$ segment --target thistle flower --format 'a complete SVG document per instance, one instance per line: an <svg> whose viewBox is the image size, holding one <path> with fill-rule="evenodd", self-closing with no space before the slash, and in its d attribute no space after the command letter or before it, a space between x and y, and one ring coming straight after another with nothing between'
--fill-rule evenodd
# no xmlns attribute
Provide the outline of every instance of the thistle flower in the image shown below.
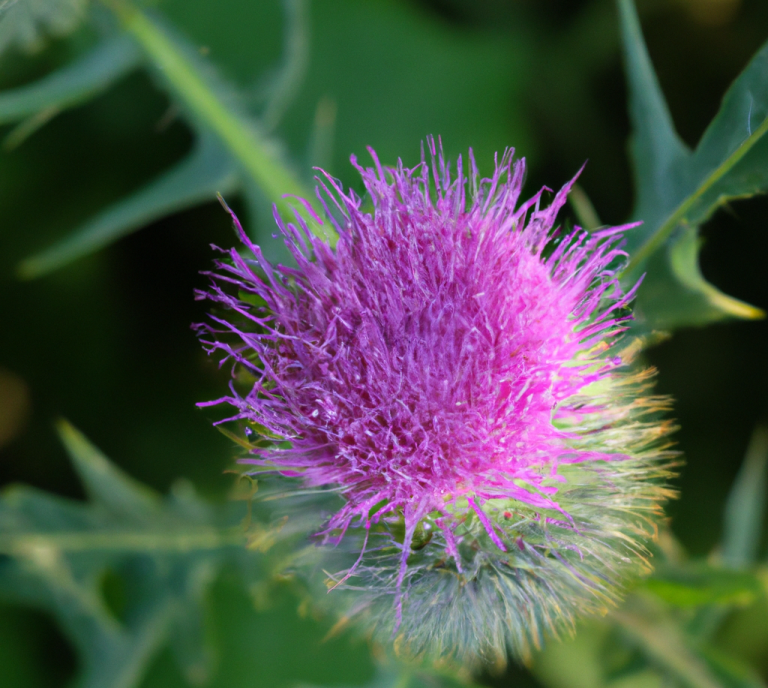
<svg viewBox="0 0 768 688"><path fill-rule="evenodd" d="M340 238L335 248L311 233L299 212L292 223L274 216L296 266L271 265L233 219L252 260L232 249L217 265L209 291L198 294L229 312L198 328L206 347L234 364L231 394L205 405L228 403L252 442L252 455L241 460L260 472L277 472L298 488L338 494L341 500L316 535L329 560L338 563L328 587L343 589L344 613L365 619L374 632L412 654L497 659L508 650L523 656L548 633L570 629L579 614L602 611L618 597L623 579L647 566L645 546L670 490L664 486L671 455L664 439L672 427L656 417L667 401L647 395L651 371L632 372L617 345L635 289L624 291L616 275L626 257L621 248L623 228L564 232L554 226L573 181L544 206L541 192L521 203L525 163L506 151L489 179L481 179L470 151L467 177L460 157L454 174L430 138L431 165L424 161L414 169L382 167L372 149L373 170L352 162L361 175L372 207L324 173L317 194Z"/></svg>

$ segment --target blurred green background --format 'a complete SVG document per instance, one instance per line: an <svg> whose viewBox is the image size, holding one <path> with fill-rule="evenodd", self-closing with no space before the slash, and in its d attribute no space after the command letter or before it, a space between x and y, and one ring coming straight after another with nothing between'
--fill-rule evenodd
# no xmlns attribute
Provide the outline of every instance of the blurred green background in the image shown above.
<svg viewBox="0 0 768 688"><path fill-rule="evenodd" d="M226 378L202 352L189 326L204 318L204 307L191 298L211 263L210 243L228 247L234 240L228 217L215 202L156 222L98 253L37 281L23 282L14 277L18 262L73 229L96 211L146 182L188 151L192 137L148 74L139 70L88 104L63 113L17 148L0 150L0 483L23 482L76 498L83 494L51 426L57 416L67 417L130 474L164 492L178 475L189 477L203 494L223 500L232 480L223 474L235 453L231 443L210 427L210 416L193 405L220 394ZM312 0L307 73L276 132L300 173L318 162L357 190L361 185L347 159L352 152L365 161L368 144L387 162L417 163L420 143L427 134L440 135L451 158L473 147L482 171L490 170L493 153L513 145L529 162L527 191L562 185L588 159L581 183L605 223L621 223L630 213L633 198L626 146L629 131L615 7L612 0ZM676 438L688 461L678 482L683 497L669 507L673 529L691 554L706 555L719 539L724 498L742 460L752 428L768 411L768 323L736 322L682 332L647 353L648 361L659 368L658 391L672 395L681 429ZM725 89L768 36L768 4L763 0L659 0L638 3L649 49L679 131L687 143L694 144L715 112ZM227 647L240 644L245 663L230 671L251 672L252 685L288 685L298 681L358 684L373 675L364 650L337 640L324 646L324 657L307 657L294 626L282 628L289 599L258 615L223 582L216 590L215 626ZM159 0L155 4L259 109L283 50L283 16L280 0ZM735 203L706 224L702 263L704 276L727 293L768 310L768 201L759 198ZM0 673L4 686L61 686L74 669L75 656L49 621L30 611L0 606ZM86 26L32 54L11 51L0 57L0 89L22 85L71 60L94 40ZM174 670L161 656L145 685L175 685ZM318 117L332 123L333 136L313 143L313 124ZM532 680L512 671L494 685ZM234 208L247 217L245 204L232 197ZM345 667L323 675L322 663ZM755 659L768 674L768 658Z"/></svg>

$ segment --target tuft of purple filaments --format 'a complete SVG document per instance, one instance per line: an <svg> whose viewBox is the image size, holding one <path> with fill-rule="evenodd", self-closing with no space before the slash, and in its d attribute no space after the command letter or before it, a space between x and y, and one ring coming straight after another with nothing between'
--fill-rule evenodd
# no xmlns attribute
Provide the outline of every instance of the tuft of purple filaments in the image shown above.
<svg viewBox="0 0 768 688"><path fill-rule="evenodd" d="M327 541L339 541L350 527L367 529L396 515L404 522L398 586L402 585L417 526L429 514L442 532L446 552L461 572L456 523L473 512L499 551L515 545L487 515L495 503L517 502L570 517L557 500L558 468L565 465L623 459L622 453L571 442L582 420L589 427L603 402L584 404L584 389L611 377L621 361L606 354L623 326L634 290L623 292L615 272L626 256L621 250L622 226L589 233L578 228L566 234L555 229L556 218L574 181L567 184L545 206L541 192L521 202L525 163L508 150L496 164L492 178L480 178L470 151L467 176L459 158L454 175L430 139L432 159L412 169L383 167L371 149L374 167L366 170L353 158L373 207L325 173L317 194L339 236L335 249L312 233L299 211L289 223L275 213L275 220L296 266L271 265L233 217L242 240L254 258L245 258L233 247L217 265L209 290L200 294L231 313L199 328L207 349L234 363L233 376L248 372L248 384L230 384L231 394L202 405L229 404L237 411L226 421L243 420L266 440L243 462L301 479L305 487L337 489L345 501L320 534Z"/></svg>

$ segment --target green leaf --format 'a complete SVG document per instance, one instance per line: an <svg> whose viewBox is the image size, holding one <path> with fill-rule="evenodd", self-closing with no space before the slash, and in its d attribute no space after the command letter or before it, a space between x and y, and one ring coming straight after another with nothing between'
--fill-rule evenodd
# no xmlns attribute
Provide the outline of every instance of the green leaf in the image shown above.
<svg viewBox="0 0 768 688"><path fill-rule="evenodd" d="M549 688L607 688L620 685L648 688L676 687L697 688L766 688L753 671L738 661L690 637L681 621L685 616L643 590L629 596L618 610L611 612L606 618L589 620L580 625L574 638L561 642L551 642L535 656L532 671L539 681Z"/></svg>
<svg viewBox="0 0 768 688"><path fill-rule="evenodd" d="M328 622L305 613L297 613L297 600L284 585L272 592L268 606L257 610L240 580L225 571L211 587L208 596L208 621L212 636L216 638L217 668L205 685L209 688L299 688L303 686L367 686L375 671L367 642L350 642L349 637L334 637L327 640ZM179 671L172 654L163 652L150 668L140 688L186 688L187 684ZM412 684L412 686L441 686L436 681Z"/></svg>
<svg viewBox="0 0 768 688"><path fill-rule="evenodd" d="M35 82L21 87L0 92L0 123L6 123L20 120L50 109L61 111L86 101L101 92L140 64L142 56L134 40L125 35L103 41L84 56Z"/></svg>
<svg viewBox="0 0 768 688"><path fill-rule="evenodd" d="M768 77L768 45L761 49L727 93L722 106L694 152L689 151L677 135L645 46L633 0L618 0L620 12L630 96L630 113L633 126L632 153L637 193L634 217L645 224L628 234L628 250L631 260L624 274L626 281L633 282L645 271L645 280L638 294L636 310L640 329L652 330L704 324L728 317L755 318L764 316L759 309L727 296L705 281L698 266L698 226L727 201L768 191Z"/></svg>
<svg viewBox="0 0 768 688"><path fill-rule="evenodd" d="M706 605L744 605L751 602L762 594L762 585L759 579L751 573L715 567L701 562L681 565L661 565L644 583L644 587L669 604L679 607L692 607Z"/></svg>
<svg viewBox="0 0 768 688"><path fill-rule="evenodd" d="M75 428L65 420L60 420L57 424L59 434L66 449L92 503L97 504L119 517L131 520L143 520L155 514L161 507L160 496L126 474L113 464Z"/></svg>
<svg viewBox="0 0 768 688"><path fill-rule="evenodd" d="M132 195L109 207L61 241L40 253L23 261L18 268L19 276L27 279L39 277L97 250L165 215L215 198L217 193L229 193L238 188L238 170L232 159L212 135L206 134L199 138L191 153L173 168Z"/></svg>
<svg viewBox="0 0 768 688"><path fill-rule="evenodd" d="M206 633L205 624L205 596L218 571L214 561L210 561L205 565L198 565L190 576L186 576L183 581L186 587L183 593L183 598L193 603L184 605L176 612L170 631L170 641L173 655L188 682L194 685L199 685L208 681L215 668L216 658Z"/></svg>
<svg viewBox="0 0 768 688"><path fill-rule="evenodd" d="M107 2L123 24L126 34L102 43L92 53L33 84L0 95L0 123L27 118L7 136L6 146L15 146L65 108L87 100L145 60L194 127L199 138L193 152L178 165L131 196L106 209L62 241L19 265L21 278L36 278L105 246L160 217L215 197L217 193L245 190L250 201L258 195L256 206L268 206L271 226L271 205L275 202L282 211L293 213L293 195L313 201L314 196L286 165L279 145L262 132L258 122L241 106L236 90L231 89L190 43L154 17L122 0ZM286 61L267 109L267 126L274 126L293 94L304 68L307 46L305 9L302 0L291 0L288 5ZM332 242L336 236L327 222L321 233ZM282 246L270 246L267 254L280 253ZM309 225L318 229L313 218Z"/></svg>
<svg viewBox="0 0 768 688"><path fill-rule="evenodd" d="M605 684L603 678L605 661L603 655L607 624L601 621L593 621L580 624L578 631L572 638L568 638L561 642L549 642L540 650L535 653L531 670L533 674L542 685L548 688L602 688Z"/></svg>
<svg viewBox="0 0 768 688"><path fill-rule="evenodd" d="M200 622L203 593L226 557L242 554L245 535L238 515L228 507L213 509L185 490L162 499L118 470L72 426L62 422L58 428L92 503L79 503L23 487L10 488L0 499L0 565L0 596L9 601L34 605L52 613L81 656L81 670L77 686L88 688L130 688L139 680L151 659L173 631L184 668L192 678L206 675L208 651L204 648ZM109 572L117 573L125 585L125 609L118 619L107 603L100 583Z"/></svg>
<svg viewBox="0 0 768 688"><path fill-rule="evenodd" d="M303 680L306 684L362 685L373 671L367 644L350 645L345 637L327 638L329 622L307 617L308 606L302 602L303 614L297 613L295 597L287 592L290 579L283 567L285 551L293 551L291 532L306 541L306 523L281 518L274 528L256 521L261 508L258 504L244 525L244 504L210 505L197 497L190 483L177 483L166 498L157 495L119 470L75 428L61 420L59 431L91 501L84 503L58 497L27 487L13 487L0 495L0 598L13 604L32 605L52 614L80 657L77 688L122 688L203 684L217 688L290 687ZM456 681L441 682L443 674L425 670L407 669L415 684L456 686ZM276 545L276 532L281 533L275 562L263 555L269 539ZM403 670L395 664L385 664L382 676L401 676ZM258 613L254 603L259 590L266 591ZM220 641L214 649L211 639Z"/></svg>
<svg viewBox="0 0 768 688"><path fill-rule="evenodd" d="M704 279L699 266L698 256L702 241L698 234L698 227L687 227L679 232L675 243L666 244L648 258L643 268L647 271L634 308L638 324L636 330L670 331L684 326L701 326L731 317L750 319L762 317L762 311L739 300L726 295Z"/></svg>
<svg viewBox="0 0 768 688"><path fill-rule="evenodd" d="M684 634L679 623L659 604L650 598L635 594L625 603L623 607L612 614L612 619L616 621L624 634L648 659L655 666L689 688L735 688L738 684L731 683L713 671L706 659Z"/></svg>
<svg viewBox="0 0 768 688"><path fill-rule="evenodd" d="M765 509L766 491L768 491L768 428L759 425L754 431L741 468L731 489L725 506L724 531L722 549L723 562L728 566L736 568L752 565L757 559Z"/></svg>
<svg viewBox="0 0 768 688"><path fill-rule="evenodd" d="M74 30L84 18L88 0L7 0L0 5L0 54L13 46L29 50L39 48L45 35L62 36Z"/></svg>
<svg viewBox="0 0 768 688"><path fill-rule="evenodd" d="M727 655L712 648L706 647L700 650L701 656L707 664L710 671L724 688L765 688L766 684L754 669L730 655Z"/></svg>
<svg viewBox="0 0 768 688"><path fill-rule="evenodd" d="M377 665L375 675L372 680L356 688L420 688L425 685L434 688L479 688L479 686L469 679L468 672L453 672L424 667L411 667L389 662L381 662ZM321 688L313 684L300 684L300 688ZM344 688L353 688L350 684L345 684Z"/></svg>
<svg viewBox="0 0 768 688"><path fill-rule="evenodd" d="M700 223L707 219L715 209L730 199L744 197L763 192L768 188L768 139L765 135L768 131L768 42L766 42L731 86L725 95L719 111L703 135L691 161L691 168L697 195L695 202L687 214L687 219L693 223Z"/></svg>
<svg viewBox="0 0 768 688"><path fill-rule="evenodd" d="M634 167L636 194L636 207L634 215L643 219L646 224L642 229L642 234L648 233L650 224L656 224L674 210L678 202L676 190L680 183L679 176L681 167L690 156L690 152L678 136L647 51L633 0L619 0L625 62L629 89L629 110L633 128L630 146ZM641 239L641 231L635 230L627 236L630 256Z"/></svg>

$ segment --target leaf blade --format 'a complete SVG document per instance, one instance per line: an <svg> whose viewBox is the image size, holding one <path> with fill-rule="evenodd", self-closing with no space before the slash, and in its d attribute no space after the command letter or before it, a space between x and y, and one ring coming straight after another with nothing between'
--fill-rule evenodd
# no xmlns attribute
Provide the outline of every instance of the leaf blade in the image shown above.
<svg viewBox="0 0 768 688"><path fill-rule="evenodd" d="M112 243L151 222L165 215L214 198L217 193L230 193L239 186L237 171L228 155L212 137L205 135L196 144L194 149L185 159L138 191L101 212L80 228L45 250L22 261L16 271L22 279L33 279L47 274Z"/></svg>
<svg viewBox="0 0 768 688"><path fill-rule="evenodd" d="M0 595L12 602L33 605L53 614L78 651L82 663L75 684L81 688L130 688L140 681L156 651L165 643L172 626L201 620L203 596L226 555L241 552L244 536L226 509L183 509L177 495L161 502L158 496L120 471L77 430L63 421L58 424L62 439L94 503L85 504L21 486L7 491L0 498L0 551L7 556L0 559ZM127 587L124 618L117 619L107 607L99 584L104 572L118 566ZM200 628L186 627L185 646L188 658L200 636ZM137 518L136 509L144 509L143 518ZM185 494L186 507L194 496Z"/></svg>
<svg viewBox="0 0 768 688"><path fill-rule="evenodd" d="M622 628L638 645L644 654L690 688L726 688L713 674L702 657L699 657L689 646L676 624L664 616L652 615L638 610L632 611L623 609L612 614Z"/></svg>
<svg viewBox="0 0 768 688"><path fill-rule="evenodd" d="M681 566L661 566L648 578L643 583L643 587L671 605L681 608L701 607L707 605L730 606L743 606L750 603L762 594L762 584L758 577L749 572L737 571L711 566L701 562L695 562Z"/></svg>
<svg viewBox="0 0 768 688"><path fill-rule="evenodd" d="M650 256L645 265L647 273L635 303L635 312L638 317L636 330L643 328L653 331L666 331L681 327L705 325L731 317L746 319L756 319L764 317L764 311L727 295L705 280L701 272L698 257L701 241L696 227L690 227L679 233L676 243L670 244Z"/></svg>
<svg viewBox="0 0 768 688"><path fill-rule="evenodd" d="M0 123L4 124L26 118L54 106L60 111L77 105L96 95L140 65L142 56L135 42L128 35L121 35L102 42L84 56L31 84L0 92Z"/></svg>
<svg viewBox="0 0 768 688"><path fill-rule="evenodd" d="M766 503L766 491L768 487L768 427L761 425L756 428L751 439L742 465L727 498L724 517L724 529L722 545L722 559L727 566L738 568L751 565L757 560L761 531Z"/></svg>
<svg viewBox="0 0 768 688"><path fill-rule="evenodd" d="M160 497L154 491L130 477L111 462L73 426L65 420L61 419L57 423L58 433L90 498L95 504L99 504L114 513L131 518L139 518L143 520L147 515L156 512L160 506Z"/></svg>
<svg viewBox="0 0 768 688"><path fill-rule="evenodd" d="M768 190L768 136L768 64L768 45L764 46L738 78L724 98L722 106L695 151L691 152L679 139L654 72L643 38L633 0L618 0L630 97L630 113L633 126L632 154L637 192L634 217L643 221L643 226L627 235L629 261L622 273L622 280L629 285L646 273L636 304L637 319L633 327L637 331L704 325L727 318L759 318L765 315L762 311L723 293L704 279L698 264L698 226L729 199L744 197ZM759 125L754 130L749 122L758 117Z"/></svg>
<svg viewBox="0 0 768 688"><path fill-rule="evenodd" d="M651 225L676 206L675 198L671 193L683 163L691 154L678 136L648 53L633 0L618 0L625 63L628 81L630 118L633 126L633 135L630 146L634 165L636 189L636 208L634 215ZM641 237L641 231L628 234L629 251L631 255Z"/></svg>

